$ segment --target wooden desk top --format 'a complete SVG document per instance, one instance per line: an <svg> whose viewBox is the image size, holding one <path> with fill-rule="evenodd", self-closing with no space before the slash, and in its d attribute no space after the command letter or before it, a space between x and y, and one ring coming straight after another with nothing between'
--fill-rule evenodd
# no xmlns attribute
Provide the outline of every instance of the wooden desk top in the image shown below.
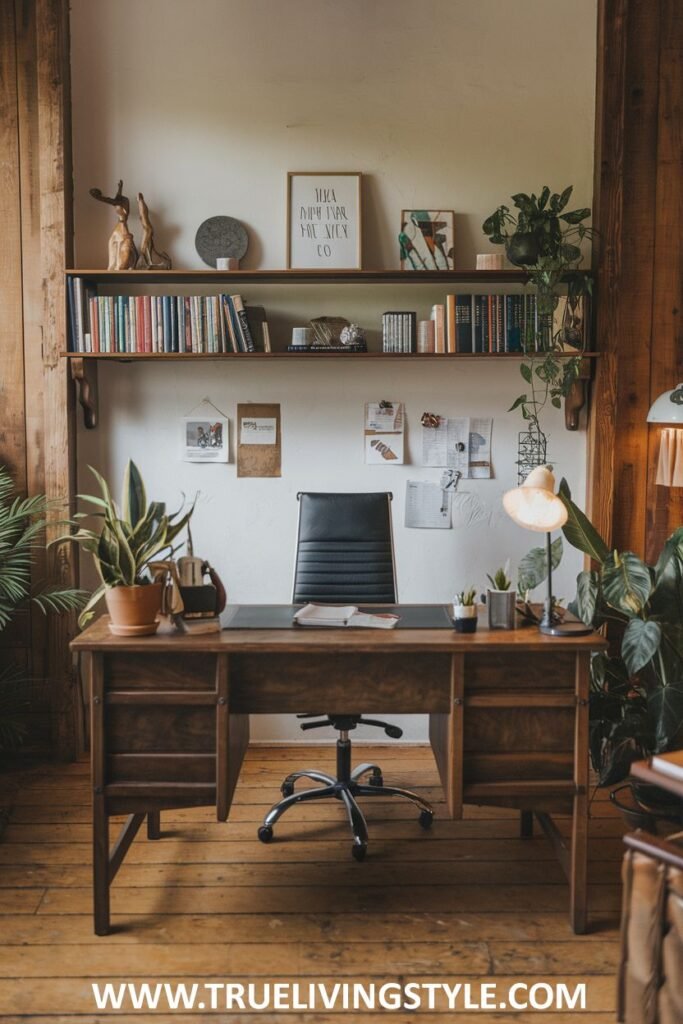
<svg viewBox="0 0 683 1024"><path fill-rule="evenodd" d="M574 652L599 650L607 646L606 641L597 633L571 638L552 637L542 634L532 625L521 625L513 630L490 630L480 615L477 633L466 635L451 629L409 629L393 630L353 628L334 629L301 627L286 629L233 629L198 636L182 634L162 622L156 635L140 637L116 637L109 631L107 616L102 616L71 642L71 649L77 652L89 651L98 652L132 651L143 653L180 652L238 653L274 651L285 653L376 653L380 652L403 653L426 651L452 653L483 651L500 652L569 651Z"/></svg>

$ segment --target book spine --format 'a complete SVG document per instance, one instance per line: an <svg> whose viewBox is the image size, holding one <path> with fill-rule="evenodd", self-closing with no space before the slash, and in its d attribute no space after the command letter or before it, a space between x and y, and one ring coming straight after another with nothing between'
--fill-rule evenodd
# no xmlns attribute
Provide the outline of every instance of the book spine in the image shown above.
<svg viewBox="0 0 683 1024"><path fill-rule="evenodd" d="M191 310L191 305L190 296L183 296L184 312L184 348L185 352L192 352Z"/></svg>
<svg viewBox="0 0 683 1024"><path fill-rule="evenodd" d="M74 305L76 337L76 351L83 353L85 350L83 312L83 280L80 278L74 278Z"/></svg>
<svg viewBox="0 0 683 1024"><path fill-rule="evenodd" d="M240 295L231 296L237 317L239 322L239 326L245 346L245 351L254 352L255 348L254 342L250 331L246 312L242 298Z"/></svg>
<svg viewBox="0 0 683 1024"><path fill-rule="evenodd" d="M446 307L445 311L446 321L446 351L449 353L454 353L459 350L458 339L458 309L460 297L453 294L446 295Z"/></svg>
<svg viewBox="0 0 683 1024"><path fill-rule="evenodd" d="M483 350L483 319L482 315L483 299L483 295L476 295L473 297L474 307L473 338L473 349L475 353L481 353Z"/></svg>
<svg viewBox="0 0 683 1024"><path fill-rule="evenodd" d="M471 295L458 295L456 299L455 317L456 323L456 351L459 353L470 353L473 351L472 344L472 299Z"/></svg>

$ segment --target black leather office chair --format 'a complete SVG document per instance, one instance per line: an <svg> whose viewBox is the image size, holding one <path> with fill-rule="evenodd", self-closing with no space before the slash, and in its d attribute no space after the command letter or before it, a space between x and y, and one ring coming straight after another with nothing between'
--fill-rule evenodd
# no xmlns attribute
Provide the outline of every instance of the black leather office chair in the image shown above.
<svg viewBox="0 0 683 1024"><path fill-rule="evenodd" d="M391 493L303 493L299 495L300 506L293 597L294 603L393 604L397 600L391 524ZM366 821L356 800L358 796L402 796L413 802L420 809L419 822L425 828L430 827L434 816L431 806L419 796L407 790L384 786L381 768L375 764L365 763L352 770L350 732L362 724L381 727L390 738L401 738L402 730L396 726L357 715L327 713L321 720L304 722L303 731L330 725L338 731L336 778L324 772L308 769L294 772L286 777L281 787L283 798L271 808L258 831L259 840L267 843L273 839L273 827L284 812L299 802L329 798L341 800L346 808L354 837L353 856L362 861L367 850L368 836ZM295 792L295 783L302 777L323 784L316 788ZM321 714L302 714L299 718L320 720ZM368 774L369 778L364 785L360 780Z"/></svg>

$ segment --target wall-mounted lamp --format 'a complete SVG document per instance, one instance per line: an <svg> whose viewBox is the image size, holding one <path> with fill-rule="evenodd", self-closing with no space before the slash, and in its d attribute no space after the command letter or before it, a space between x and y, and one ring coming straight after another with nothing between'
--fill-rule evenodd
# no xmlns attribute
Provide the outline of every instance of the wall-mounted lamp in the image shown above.
<svg viewBox="0 0 683 1024"><path fill-rule="evenodd" d="M660 395L650 408L647 419L649 423L662 424L664 428L661 432L656 484L664 486L683 487L683 383L679 383L675 388Z"/></svg>

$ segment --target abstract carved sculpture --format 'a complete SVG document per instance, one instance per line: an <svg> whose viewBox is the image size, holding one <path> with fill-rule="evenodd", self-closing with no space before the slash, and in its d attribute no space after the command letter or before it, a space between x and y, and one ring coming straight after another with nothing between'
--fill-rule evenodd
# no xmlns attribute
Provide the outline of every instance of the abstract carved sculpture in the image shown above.
<svg viewBox="0 0 683 1024"><path fill-rule="evenodd" d="M138 269L160 269L167 270L171 269L171 260L167 253L157 250L154 244L154 231L149 216L149 212L143 194L139 192L137 196L139 215L143 229L143 233L137 265Z"/></svg>
<svg viewBox="0 0 683 1024"><path fill-rule="evenodd" d="M123 181L119 180L116 196L108 197L103 195L100 189L94 188L90 189L90 195L97 200L114 206L118 217L118 221L109 239L108 252L108 270L126 270L135 268L138 258L133 236L128 228L128 218L130 210L129 198L122 194Z"/></svg>

